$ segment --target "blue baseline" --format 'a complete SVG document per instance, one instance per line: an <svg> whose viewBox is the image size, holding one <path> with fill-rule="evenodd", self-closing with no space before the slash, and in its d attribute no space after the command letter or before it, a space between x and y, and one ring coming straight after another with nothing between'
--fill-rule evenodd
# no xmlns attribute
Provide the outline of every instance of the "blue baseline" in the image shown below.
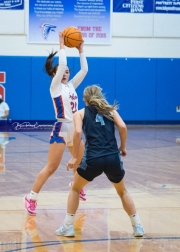
<svg viewBox="0 0 180 252"><path fill-rule="evenodd" d="M35 246L31 246L23 248L20 248L11 250L7 250L4 252L9 252L18 251L26 249L26 250L28 249L41 247L48 246L52 246L60 244L69 244L82 242L81 243L91 242L95 242L112 241L128 241L136 239L134 238L114 238L108 239L110 238L105 238L103 239L99 239L81 240L77 240L59 241L52 241L36 242L18 243L11 243L11 245L14 244L14 245L23 244L32 244L47 243L47 244ZM171 236L169 237L147 237L139 238L137 239L150 240L180 240L180 236L171 237ZM4 244L0 244L0 246L9 245L8 243Z"/></svg>

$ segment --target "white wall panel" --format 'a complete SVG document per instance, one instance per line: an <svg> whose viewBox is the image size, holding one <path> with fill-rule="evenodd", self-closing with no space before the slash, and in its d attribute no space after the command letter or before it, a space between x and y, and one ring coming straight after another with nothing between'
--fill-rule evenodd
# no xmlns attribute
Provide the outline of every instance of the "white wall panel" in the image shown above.
<svg viewBox="0 0 180 252"><path fill-rule="evenodd" d="M85 45L85 52L87 56L92 57L145 57L154 58L158 57L163 58L180 58L180 39L148 38L124 38L112 37L112 45L110 46ZM10 36L4 36L0 35L0 55L19 55L26 56L24 55L35 56L47 56L51 50L58 50L59 46L56 44L43 45L39 44L27 44L26 40L26 36ZM67 56L78 56L77 50L73 48L66 48L66 52Z"/></svg>
<svg viewBox="0 0 180 252"><path fill-rule="evenodd" d="M24 34L25 30L25 11L23 10L0 10L0 34L12 34L10 35L19 34Z"/></svg>
<svg viewBox="0 0 180 252"><path fill-rule="evenodd" d="M152 37L153 35L153 14L143 14L125 13L113 13L112 18L112 25L113 23L112 31L112 35L114 36L127 37Z"/></svg>
<svg viewBox="0 0 180 252"><path fill-rule="evenodd" d="M166 38L170 37L174 38L176 37L180 37L180 14L154 14L154 36L157 37L168 37Z"/></svg>
<svg viewBox="0 0 180 252"><path fill-rule="evenodd" d="M126 38L122 39L118 38L114 38L116 39L113 39L113 47L116 51L116 56L119 57L142 57L157 58L155 57L162 58L180 58L180 43L179 39L168 39L166 40L162 38L150 38L152 39L146 38Z"/></svg>

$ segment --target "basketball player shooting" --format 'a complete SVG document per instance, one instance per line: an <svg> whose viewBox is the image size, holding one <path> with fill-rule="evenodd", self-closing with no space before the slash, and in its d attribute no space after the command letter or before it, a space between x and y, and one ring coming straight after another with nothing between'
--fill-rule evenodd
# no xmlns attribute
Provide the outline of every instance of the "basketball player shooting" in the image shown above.
<svg viewBox="0 0 180 252"><path fill-rule="evenodd" d="M64 35L61 33L59 33L59 42L60 46L59 57L59 64L54 66L53 63L53 59L57 52L53 53L54 52L50 53L46 60L45 65L45 71L48 75L52 77L52 81L50 87L50 93L52 100L55 112L55 116L57 120L54 125L50 137L50 143L48 155L48 159L47 163L37 176L33 186L29 194L24 197L24 204L25 208L29 215L36 215L36 211L37 201L38 195L42 187L50 176L56 171L60 164L64 151L67 145L70 152L73 153L73 133L74 129L73 118L73 114L77 111L78 107L78 98L77 94L75 90L81 83L85 77L88 71L88 67L86 58L84 54L84 48L82 40L78 43L77 49L79 53L80 59L81 68L79 72L69 81L70 71L67 65L67 62L64 45ZM78 158L77 165L79 164L82 158L84 151L84 145L83 141L81 141ZM81 200L86 200L85 195L85 191L83 188L79 195ZM75 172L77 168L76 166L73 172Z"/></svg>

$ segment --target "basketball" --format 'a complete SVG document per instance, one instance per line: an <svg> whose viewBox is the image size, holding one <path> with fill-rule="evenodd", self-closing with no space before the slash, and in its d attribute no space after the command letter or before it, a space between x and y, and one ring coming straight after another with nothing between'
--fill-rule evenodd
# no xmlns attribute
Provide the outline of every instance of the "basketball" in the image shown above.
<svg viewBox="0 0 180 252"><path fill-rule="evenodd" d="M72 26L65 28L62 32L62 33L64 36L64 42L65 46L69 47L71 48L76 47L83 41L82 36L82 35L81 31L77 28L73 26Z"/></svg>

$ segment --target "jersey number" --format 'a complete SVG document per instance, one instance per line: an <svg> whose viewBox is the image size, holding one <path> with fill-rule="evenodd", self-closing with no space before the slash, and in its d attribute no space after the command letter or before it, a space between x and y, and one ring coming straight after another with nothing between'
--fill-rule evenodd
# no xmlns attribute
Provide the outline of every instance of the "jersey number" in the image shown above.
<svg viewBox="0 0 180 252"><path fill-rule="evenodd" d="M71 104L71 108L73 113L75 113L77 110L77 104L78 103L74 102L69 103Z"/></svg>

